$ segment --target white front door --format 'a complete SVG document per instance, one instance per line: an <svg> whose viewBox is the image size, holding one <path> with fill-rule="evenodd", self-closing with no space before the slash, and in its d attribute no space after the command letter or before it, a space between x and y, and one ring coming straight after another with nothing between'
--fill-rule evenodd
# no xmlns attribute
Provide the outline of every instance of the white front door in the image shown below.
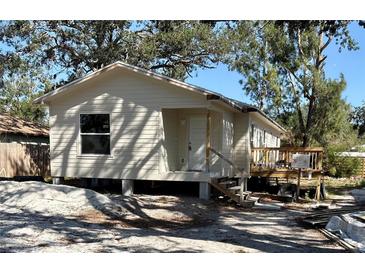
<svg viewBox="0 0 365 274"><path fill-rule="evenodd" d="M205 158L206 148L206 127L207 121L205 115L196 115L190 117L189 130L189 140L188 147L189 159L188 164L189 170L196 171L204 171L206 168Z"/></svg>

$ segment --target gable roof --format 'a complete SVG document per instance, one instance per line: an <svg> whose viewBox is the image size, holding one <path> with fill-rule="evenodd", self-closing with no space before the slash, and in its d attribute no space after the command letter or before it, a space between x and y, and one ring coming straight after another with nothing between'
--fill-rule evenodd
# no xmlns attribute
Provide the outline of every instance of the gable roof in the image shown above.
<svg viewBox="0 0 365 274"><path fill-rule="evenodd" d="M18 117L14 117L14 116L7 113L3 113L1 114L0 115L0 134L19 134L29 136L42 136L46 137L49 136L49 132L47 127L41 126L35 123L27 121Z"/></svg>
<svg viewBox="0 0 365 274"><path fill-rule="evenodd" d="M69 83L41 96L34 100L35 103L44 103L49 101L55 96L63 93L71 87L80 84L97 76L103 73L111 70L118 67L126 69L158 80L168 82L168 83L191 91L202 94L206 96L208 100L218 100L223 102L230 107L243 112L257 112L259 113L271 122L282 131L287 132L282 126L272 119L265 113L259 109L254 106L244 103L240 101L229 98L219 93L194 85L183 82L170 77L169 77L135 66L119 61L117 61L98 70L84 76Z"/></svg>

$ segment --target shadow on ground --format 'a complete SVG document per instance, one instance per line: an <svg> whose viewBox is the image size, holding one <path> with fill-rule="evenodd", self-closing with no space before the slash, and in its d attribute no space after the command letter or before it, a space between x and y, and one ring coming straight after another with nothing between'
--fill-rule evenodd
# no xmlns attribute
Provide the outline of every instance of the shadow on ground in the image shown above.
<svg viewBox="0 0 365 274"><path fill-rule="evenodd" d="M44 212L35 212L24 207L19 208L2 204L0 214L0 252L63 252L67 251L82 252L116 252L120 251L137 252L344 252L340 247L334 245L316 230L308 230L298 227L294 220L296 214L287 210L280 211L263 209L238 209L233 207L223 206L213 202L203 202L197 198L189 197L137 195L131 197L123 197L117 194L109 194L109 198L125 210L125 214L118 217L112 212L98 210L103 206L95 199L90 200L95 210L88 210L76 216L57 214L50 215ZM5 197L6 193L1 193L0 197Z"/></svg>

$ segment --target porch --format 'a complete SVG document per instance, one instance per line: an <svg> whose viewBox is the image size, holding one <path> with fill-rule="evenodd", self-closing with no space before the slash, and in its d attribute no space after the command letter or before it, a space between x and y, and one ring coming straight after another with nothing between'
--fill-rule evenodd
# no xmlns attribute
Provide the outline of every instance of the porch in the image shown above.
<svg viewBox="0 0 365 274"><path fill-rule="evenodd" d="M236 135L234 135L235 117L227 113L205 108L190 108L186 109L162 109L163 127L163 148L161 161L163 164L161 168L163 170L162 179L174 181L195 181L200 182L200 197L209 199L210 193L210 186L212 186L220 192L237 202L243 204L248 198L248 193L246 193L248 172L244 173L244 169L235 162L234 152L235 142L241 138L245 138L245 131L238 130ZM242 124L238 126L246 126L248 129L248 124ZM240 112L239 115L245 115Z"/></svg>
<svg viewBox="0 0 365 274"><path fill-rule="evenodd" d="M212 147L221 152L230 136L224 133L226 132L223 123L223 113L205 108L178 108L176 109L162 109L163 128L161 162L160 168L163 172L165 178L170 178L173 180L201 180L208 181L212 177L217 177L230 174L231 167L225 165L221 160L219 156L211 152Z"/></svg>
<svg viewBox="0 0 365 274"><path fill-rule="evenodd" d="M319 147L290 147L270 148L264 147L266 148L255 148L251 149L250 175L253 176L265 177L284 178L298 178L298 169L294 169L292 166L293 160L293 155L297 153L309 155L310 159L309 168L302 169L302 172L306 174L311 174L312 177L317 177L322 175L323 148Z"/></svg>

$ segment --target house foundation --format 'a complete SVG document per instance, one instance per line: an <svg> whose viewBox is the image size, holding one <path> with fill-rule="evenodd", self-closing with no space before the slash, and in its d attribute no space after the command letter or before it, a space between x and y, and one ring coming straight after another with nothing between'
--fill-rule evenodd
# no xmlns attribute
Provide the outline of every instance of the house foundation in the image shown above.
<svg viewBox="0 0 365 274"><path fill-rule="evenodd" d="M134 192L134 180L127 180L123 179L122 182L122 194L126 196L129 196L133 194Z"/></svg>
<svg viewBox="0 0 365 274"><path fill-rule="evenodd" d="M207 182L200 182L199 185L199 198L205 200L209 200L210 198L210 184Z"/></svg>
<svg viewBox="0 0 365 274"><path fill-rule="evenodd" d="M63 184L64 182L64 178L62 177L53 177L52 180L52 184L57 185Z"/></svg>
<svg viewBox="0 0 365 274"><path fill-rule="evenodd" d="M99 186L99 182L98 178L93 178L92 177L90 186L93 187L98 187Z"/></svg>

